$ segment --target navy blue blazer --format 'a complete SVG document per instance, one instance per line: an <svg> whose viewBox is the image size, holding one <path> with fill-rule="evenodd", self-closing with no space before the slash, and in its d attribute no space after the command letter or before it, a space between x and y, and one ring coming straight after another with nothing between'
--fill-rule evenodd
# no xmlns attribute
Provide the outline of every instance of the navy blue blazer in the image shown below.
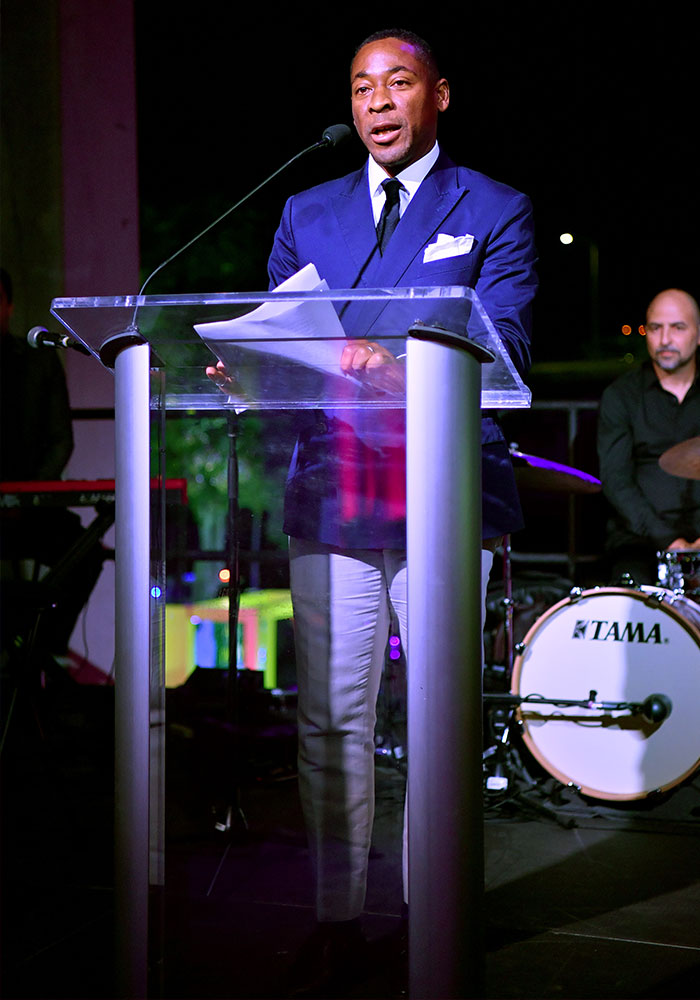
<svg viewBox="0 0 700 1000"><path fill-rule="evenodd" d="M525 374L530 362L531 305L537 286L532 211L528 197L475 171L456 165L442 152L405 211L384 256L379 255L365 166L360 170L295 195L286 203L268 263L271 288L312 262L331 288L462 285L474 288L521 374ZM405 522L399 487L404 458L389 442L390 434L381 432L373 449L365 433L357 434L357 417L349 422L337 413L315 414L300 434L288 479L285 500L285 530L288 534L344 547L397 548L405 547ZM483 538L489 538L521 528L522 518L507 446L493 416L482 414L482 446ZM440 233L474 236L471 252L424 264L423 251ZM361 493L367 480L362 468L369 461L372 466L371 503L357 497L348 502L348 485ZM375 483L389 480L389 496L383 497ZM371 327L352 335L372 337Z"/></svg>

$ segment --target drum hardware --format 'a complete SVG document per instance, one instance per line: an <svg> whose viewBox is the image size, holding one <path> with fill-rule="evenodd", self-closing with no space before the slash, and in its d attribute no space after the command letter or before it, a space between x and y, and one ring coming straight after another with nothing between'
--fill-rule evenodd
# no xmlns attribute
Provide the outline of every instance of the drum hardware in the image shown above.
<svg viewBox="0 0 700 1000"><path fill-rule="evenodd" d="M518 488L533 489L574 494L588 494L601 492L602 482L594 476L573 467L544 458L521 452L516 443L510 443L509 452L513 466ZM512 575L511 536L505 534L502 547L504 595L501 605L503 610L506 653L506 669L510 680L514 661Z"/></svg>
<svg viewBox="0 0 700 1000"><path fill-rule="evenodd" d="M513 613L512 578L511 537L508 533L503 539L503 569L504 597L500 603L503 610L507 677L510 683L514 658Z"/></svg>
<svg viewBox="0 0 700 1000"><path fill-rule="evenodd" d="M634 586L631 579L616 587L574 588L535 621L521 642L513 643L506 666L510 693L485 693L486 720L491 744L483 755L486 799L499 804L510 802L561 821L554 811L541 805L543 796L552 804L566 787L594 799L626 801L662 795L677 787L700 767L700 733L694 716L700 700L700 608L688 596L695 592L686 583L688 566L683 566L682 586L667 575L654 587ZM510 446L518 486L580 493L599 492L600 482L579 471L521 453ZM674 452L675 474L700 479L700 436ZM546 774L538 780L526 761L529 754ZM585 685L589 699L570 699L567 694ZM504 573L510 583L510 553L504 549ZM512 602L503 600L503 614L513 616ZM677 569L681 556L668 557L669 569ZM663 676L664 694L654 692ZM602 689L610 700L597 700Z"/></svg>
<svg viewBox="0 0 700 1000"><path fill-rule="evenodd" d="M549 800L550 805L544 804L541 782L534 780L526 773L516 747L510 740L514 706L506 704L489 709L488 718L492 737L495 741L484 753L482 758L486 807L499 809L515 807L518 812L537 819L545 817L565 829L573 829L577 824L574 818L559 815L554 807L560 804L556 791L543 796Z"/></svg>
<svg viewBox="0 0 700 1000"><path fill-rule="evenodd" d="M679 595L687 595L696 599L700 597L700 550L661 550L656 552L657 564L657 585Z"/></svg>
<svg viewBox="0 0 700 1000"><path fill-rule="evenodd" d="M658 605L666 601L672 604L678 593L670 595L662 589L648 588L638 588L640 593L644 594L643 598L647 604ZM580 587L574 587L569 590L568 600L571 605L573 605L580 601L586 592ZM514 653L518 656L522 656L527 647L525 640L514 644L513 649ZM593 591L606 588L597 588L592 588ZM637 589L635 588L624 588L627 589Z"/></svg>
<svg viewBox="0 0 700 1000"><path fill-rule="evenodd" d="M515 649L513 628L514 622L514 602L511 596L505 596L499 603L503 613L506 666L508 671L508 677L510 677ZM510 587L510 580L508 584Z"/></svg>
<svg viewBox="0 0 700 1000"><path fill-rule="evenodd" d="M484 700L487 710L486 724L490 743L482 755L485 792L492 805L498 798L498 804L515 803L519 810L535 817L546 817L564 828L569 829L576 825L574 820L561 818L553 809L529 795L536 787L523 770L517 752L510 739L515 703L506 695L484 694ZM510 535L504 535L502 549L504 597L498 602L503 615L505 666L493 665L490 672L498 674L496 681L499 685L510 686L515 655L523 652L523 642L514 643L514 621L515 601L513 597L511 542Z"/></svg>
<svg viewBox="0 0 700 1000"><path fill-rule="evenodd" d="M597 701L597 691L590 690L588 699L574 699L552 698L537 694L522 696L510 694L493 693L484 695L484 700L511 706L519 707L524 704L549 705L557 708L568 707L577 707L594 711L616 712L627 711L632 715L641 715L649 722L659 725L670 716L673 706L670 698L664 694L656 693L650 695L641 702L621 701ZM507 734L507 728L504 724L502 732Z"/></svg>
<svg viewBox="0 0 700 1000"><path fill-rule="evenodd" d="M649 723L659 727L670 715L673 707L670 697L660 693L653 693L641 702L619 701L598 701L598 691L590 690L587 699L549 698L538 693L523 696L506 693L484 693L484 701L493 705L489 713L489 724L494 743L483 755L486 774L485 785L487 792L503 792L508 790L513 768L506 751L509 747L514 708L519 708L523 705L549 705L555 708L575 707L597 712L629 712L630 716L641 715ZM571 781L566 786L581 791L581 786Z"/></svg>
<svg viewBox="0 0 700 1000"><path fill-rule="evenodd" d="M576 787L593 799L616 800L640 799L675 788L700 767L700 736L695 717L700 698L700 607L683 595L659 587L591 588L558 602L537 620L518 647L509 695L487 696L490 703L511 706L525 750L540 766L564 786ZM575 701L567 695L584 681L590 698ZM663 694L654 691L663 676ZM602 689L610 700L597 700Z"/></svg>

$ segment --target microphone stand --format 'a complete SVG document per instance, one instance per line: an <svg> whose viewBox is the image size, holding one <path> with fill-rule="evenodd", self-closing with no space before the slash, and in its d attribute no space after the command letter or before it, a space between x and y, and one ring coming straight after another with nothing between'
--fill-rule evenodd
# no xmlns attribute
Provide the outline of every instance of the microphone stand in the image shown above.
<svg viewBox="0 0 700 1000"><path fill-rule="evenodd" d="M484 700L517 707L523 705L547 705L558 708L563 707L577 707L591 710L610 711L627 711L633 715L642 714L650 723L660 724L670 715L672 706L666 695L655 693L650 695L642 702L616 701L597 701L597 691L591 690L587 699L575 699L553 698L537 694L522 696L509 693L484 693Z"/></svg>
<svg viewBox="0 0 700 1000"><path fill-rule="evenodd" d="M228 832L233 827L234 815L238 818L243 829L247 831L248 825L240 802L240 749L237 737L240 720L240 695L238 679L238 629L240 596L239 575L239 471L237 448L239 417L235 410L230 408L227 415L228 461L227 479L228 499L227 563L229 569L228 592L228 666L226 700L226 717L234 737L234 744L232 748L233 759L231 765L230 796L223 818L216 822L215 829L220 832Z"/></svg>
<svg viewBox="0 0 700 1000"><path fill-rule="evenodd" d="M515 709L524 706L550 706L554 708L574 707L602 712L625 711L633 715L640 715L650 724L660 726L672 712L672 702L665 694L653 693L641 702L623 701L598 701L596 690L590 690L587 699L568 699L537 694L523 696L510 693L483 693L484 704L500 705L508 708L508 717L494 745L483 756L484 762L491 757L491 776L486 778L485 791L506 792L506 797L494 801L495 805L501 806L508 803L517 804L527 815L545 816L567 830L576 826L576 820L560 818L556 811L531 798L529 792L534 791L538 783L534 783L524 773L522 765L510 739L510 735ZM513 784L513 778L519 776L530 784L529 790L522 791Z"/></svg>
<svg viewBox="0 0 700 1000"><path fill-rule="evenodd" d="M340 124L327 127L324 131L321 139L302 150L289 159L270 175L221 214L202 230L155 268L144 281L137 296L140 298L151 281L159 272L209 232L274 179L301 158L318 149L334 147L341 142L351 134L351 129L347 125ZM139 305L137 300L129 329L132 332L138 332L137 321Z"/></svg>
<svg viewBox="0 0 700 1000"><path fill-rule="evenodd" d="M227 486L228 490L228 518L227 561L230 573L228 584L228 668L229 674L228 681L227 704L229 719L235 725L238 721L237 646L237 634L239 609L239 471L237 449L238 423L238 414L232 409L227 412L228 464Z"/></svg>
<svg viewBox="0 0 700 1000"><path fill-rule="evenodd" d="M237 669L237 634L239 597L238 562L238 468L236 444L238 425L238 416L233 409L228 413L229 463L228 471L229 513L228 561L230 573L228 585L229 600L228 621L229 630L227 695L226 699L227 719L235 735L238 729L239 699ZM109 368L113 365L117 354L125 347L145 343L138 329L138 311L146 288L157 274L295 162L315 150L334 147L351 135L351 129L342 123L327 127L323 132L321 139L306 147L288 160L150 272L139 290L130 322L126 329L106 340L99 352L100 360ZM239 766L236 760L231 784L232 796L222 820L216 823L216 829L225 832L232 828L234 811L241 818L243 827L248 828L239 803ZM210 886L211 890L224 859L223 858Z"/></svg>
<svg viewBox="0 0 700 1000"><path fill-rule="evenodd" d="M228 467L227 473L228 501L227 561L229 570L228 591L228 667L226 701L226 713L233 739L229 750L232 756L227 763L229 774L229 798L221 818L215 824L215 831L228 834L234 828L234 818L238 819L238 827L247 833L248 825L241 803L240 784L240 768L241 748L239 736L240 706L237 661L237 639L239 612L239 471L237 445L239 417L235 410L231 409L227 412ZM207 898L211 894L231 848L232 842L230 836L206 892Z"/></svg>

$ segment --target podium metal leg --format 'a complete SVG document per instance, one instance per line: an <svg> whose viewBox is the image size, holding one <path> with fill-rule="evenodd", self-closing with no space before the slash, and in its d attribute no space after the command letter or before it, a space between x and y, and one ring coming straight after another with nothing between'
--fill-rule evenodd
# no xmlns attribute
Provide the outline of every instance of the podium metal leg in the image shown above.
<svg viewBox="0 0 700 1000"><path fill-rule="evenodd" d="M483 837L481 777L481 521L480 364L473 356L449 345L409 339L407 343L408 638L408 747L409 992L412 999L482 996Z"/></svg>
<svg viewBox="0 0 700 1000"><path fill-rule="evenodd" d="M149 860L149 648L150 525L149 428L149 345L130 346L117 356L115 364L116 480L115 537L115 868L116 996L140 999L147 996Z"/></svg>

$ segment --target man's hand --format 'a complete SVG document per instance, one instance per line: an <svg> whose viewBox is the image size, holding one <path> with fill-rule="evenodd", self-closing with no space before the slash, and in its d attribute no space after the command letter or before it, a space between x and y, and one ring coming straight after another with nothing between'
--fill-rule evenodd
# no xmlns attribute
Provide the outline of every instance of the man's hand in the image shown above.
<svg viewBox="0 0 700 1000"><path fill-rule="evenodd" d="M373 388L392 393L403 392L405 385L405 366L396 359L393 354L377 343L361 340L352 340L347 342L342 352L340 364L342 371L347 374L362 375Z"/></svg>
<svg viewBox="0 0 700 1000"><path fill-rule="evenodd" d="M218 361L216 366L207 366L205 370L207 375L221 391L229 394L233 391L234 381L227 371L223 361Z"/></svg>
<svg viewBox="0 0 700 1000"><path fill-rule="evenodd" d="M677 538L667 547L667 551L699 550L700 550L700 537L691 543L684 538Z"/></svg>
<svg viewBox="0 0 700 1000"><path fill-rule="evenodd" d="M341 369L346 373L357 373L365 369L372 369L388 363L396 363L395 357L388 351L378 344L362 340L352 340L347 343L343 350L341 357Z"/></svg>

